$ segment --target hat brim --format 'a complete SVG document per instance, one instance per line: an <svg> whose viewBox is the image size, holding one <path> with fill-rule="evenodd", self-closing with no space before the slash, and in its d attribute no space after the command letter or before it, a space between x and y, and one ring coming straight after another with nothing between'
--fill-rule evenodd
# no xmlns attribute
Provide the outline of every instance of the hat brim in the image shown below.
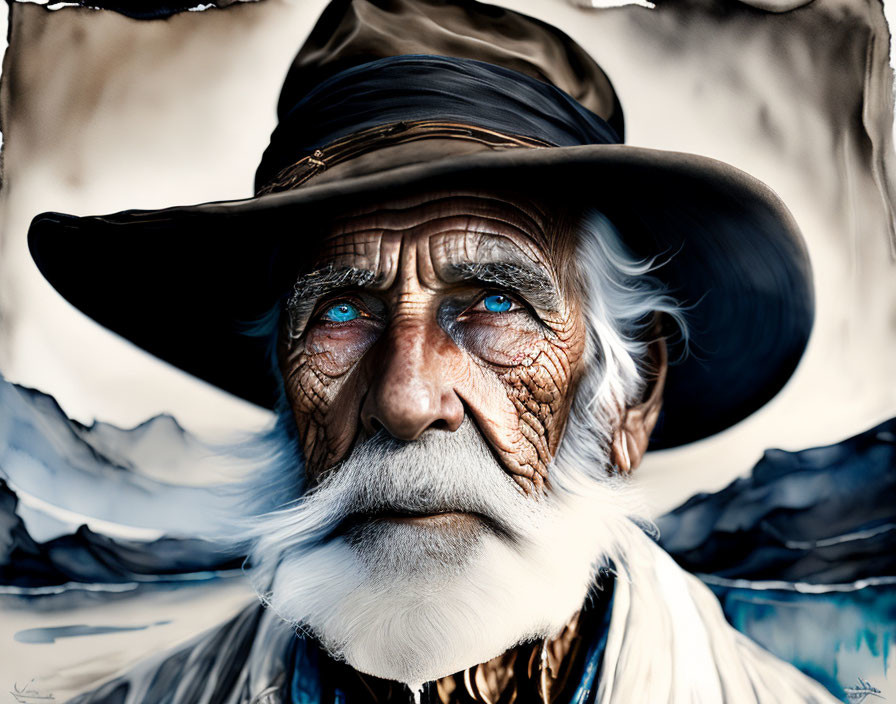
<svg viewBox="0 0 896 704"><path fill-rule="evenodd" d="M633 254L666 262L654 273L685 308L690 337L688 354L669 368L662 416L651 439L650 449L670 448L713 435L747 417L773 397L793 373L808 342L815 310L809 259L799 231L786 207L767 186L732 166L701 156L620 145L586 145L574 147L506 150L455 157L249 199L91 217L46 213L36 216L29 229L29 246L38 268L59 293L88 316L161 359L242 398L270 409L278 396L278 382L266 344L246 334L246 324L263 316L279 303L313 253L315 239L328 218L356 200L383 197L408 188L482 187L533 192L600 210L616 225Z"/></svg>

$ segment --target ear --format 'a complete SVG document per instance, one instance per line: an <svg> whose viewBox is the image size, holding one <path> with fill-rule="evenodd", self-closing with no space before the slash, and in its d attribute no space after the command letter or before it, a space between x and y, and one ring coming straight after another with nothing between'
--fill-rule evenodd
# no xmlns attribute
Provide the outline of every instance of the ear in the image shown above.
<svg viewBox="0 0 896 704"><path fill-rule="evenodd" d="M664 338L659 337L648 346L648 357L650 361L652 374L645 392L645 397L638 405L627 408L624 412L620 423L614 434L611 450L611 460L620 473L630 473L639 465L646 450L651 433L657 421L662 405L662 399L667 369L667 350Z"/></svg>

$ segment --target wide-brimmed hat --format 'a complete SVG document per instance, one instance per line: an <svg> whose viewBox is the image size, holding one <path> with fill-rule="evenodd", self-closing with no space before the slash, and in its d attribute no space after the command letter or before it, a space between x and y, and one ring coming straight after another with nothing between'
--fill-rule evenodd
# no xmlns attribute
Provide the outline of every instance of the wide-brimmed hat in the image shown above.
<svg viewBox="0 0 896 704"><path fill-rule="evenodd" d="M651 449L671 447L709 436L741 420L771 399L791 376L807 343L813 319L813 292L808 257L796 224L778 197L762 183L727 164L702 156L623 145L623 112L609 79L581 47L556 28L522 14L468 0L337 0L328 6L289 70L278 106L279 121L256 174L255 198L85 217L44 212L32 221L28 245L41 272L65 298L96 321L162 359L221 388L262 406L273 407L280 388L266 342L246 334L247 324L276 310L311 257L327 222L351 206L370 204L413 190L489 189L576 209L598 209L612 221L635 256L664 261L654 273L687 311L690 351L668 369L663 414L651 439Z"/></svg>

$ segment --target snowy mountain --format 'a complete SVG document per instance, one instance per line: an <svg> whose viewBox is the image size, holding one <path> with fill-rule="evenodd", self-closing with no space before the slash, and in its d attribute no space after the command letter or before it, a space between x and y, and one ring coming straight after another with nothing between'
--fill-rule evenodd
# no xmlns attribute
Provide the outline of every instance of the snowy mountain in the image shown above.
<svg viewBox="0 0 896 704"><path fill-rule="evenodd" d="M170 416L157 416L129 430L101 422L88 427L70 419L50 395L12 384L0 378L0 477L5 478L20 500L19 512L34 537L44 541L86 525L99 534L134 540L154 540L163 536L214 537L229 516L233 499L226 490L227 482L239 478L236 462L225 453L206 446L188 433Z"/></svg>

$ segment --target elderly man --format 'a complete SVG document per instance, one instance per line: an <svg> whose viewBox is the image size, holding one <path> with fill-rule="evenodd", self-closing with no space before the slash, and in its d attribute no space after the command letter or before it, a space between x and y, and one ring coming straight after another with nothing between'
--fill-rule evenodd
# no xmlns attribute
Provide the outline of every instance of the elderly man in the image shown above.
<svg viewBox="0 0 896 704"><path fill-rule="evenodd" d="M44 214L33 222L29 243L40 269L64 296L93 317L161 358L278 413L276 428L251 444L259 459L246 490L246 519L235 532L249 556L247 572L265 605L109 683L78 701L288 702L439 701L685 702L831 701L824 689L729 628L712 594L653 544L628 477L647 450L691 442L730 426L769 400L793 372L811 328L812 295L805 250L785 207L761 183L710 159L622 146L622 109L606 75L566 34L530 18L476 2L337 0L327 8L293 65L280 97L279 123L257 173L255 199L92 218Z"/></svg>

